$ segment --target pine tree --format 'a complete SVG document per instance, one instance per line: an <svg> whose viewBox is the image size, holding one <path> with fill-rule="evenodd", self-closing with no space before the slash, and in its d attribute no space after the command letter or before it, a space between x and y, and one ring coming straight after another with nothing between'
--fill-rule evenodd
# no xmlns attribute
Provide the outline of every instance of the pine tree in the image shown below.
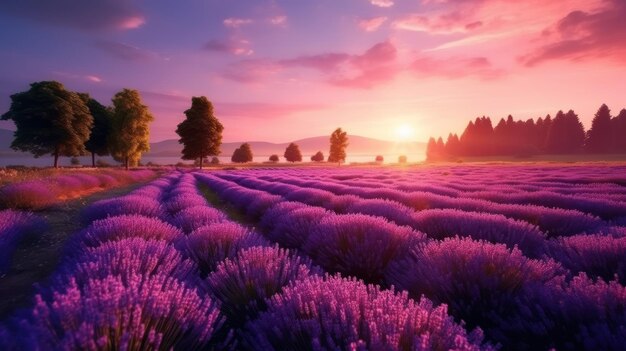
<svg viewBox="0 0 626 351"><path fill-rule="evenodd" d="M619 115L612 119L612 128L613 132L612 137L613 151L619 153L626 153L626 109L622 109L619 114Z"/></svg>
<svg viewBox="0 0 626 351"><path fill-rule="evenodd" d="M130 164L137 165L142 153L150 150L149 139L150 130L149 125L154 119L152 115L146 106L142 104L141 97L137 90L123 89L114 96L112 100L113 104L112 125L110 139L110 145L111 155L118 161L124 163L126 169L128 169Z"/></svg>
<svg viewBox="0 0 626 351"><path fill-rule="evenodd" d="M78 94L67 90L61 83L54 81L43 81L30 84L30 90L11 95L12 102L9 111L2 115L1 120L12 120L17 128L11 145L11 149L33 153L36 158L46 154L51 154L54 158L54 168L58 167L58 156L78 156L86 153L85 144L89 138L93 122L93 118L88 108Z"/></svg>
<svg viewBox="0 0 626 351"><path fill-rule="evenodd" d="M612 151L613 145L613 131L610 110L606 104L603 104L596 113L592 121L592 125L589 131L587 132L585 145L586 151L593 153L607 153Z"/></svg>
<svg viewBox="0 0 626 351"><path fill-rule="evenodd" d="M335 162L339 164L345 162L346 156L346 149L349 144L348 141L347 133L343 132L341 128L338 128L331 134L330 139L330 151L329 155L328 162Z"/></svg>
<svg viewBox="0 0 626 351"><path fill-rule="evenodd" d="M548 134L546 146L546 151L550 153L560 154L577 153L583 150L585 138L585 133L584 128L578 117L572 109L565 114L563 111L559 111L553 121Z"/></svg>
<svg viewBox="0 0 626 351"><path fill-rule="evenodd" d="M432 137L430 137L428 143L427 142L426 155L426 160L429 161L437 161L438 159L437 146L437 141Z"/></svg>
<svg viewBox="0 0 626 351"><path fill-rule="evenodd" d="M290 143L288 147L286 149L284 153L284 155L285 159L289 162L298 162L302 161L302 156L298 145L294 143Z"/></svg>
<svg viewBox="0 0 626 351"><path fill-rule="evenodd" d="M220 154L220 149L224 127L214 115L214 108L211 102L204 96L199 97L192 97L192 103L191 108L185 111L186 119L177 126L176 133L180 136L179 143L183 144L182 158L188 160L199 160L199 165L202 170L203 164L203 159L209 156L216 156Z"/></svg>

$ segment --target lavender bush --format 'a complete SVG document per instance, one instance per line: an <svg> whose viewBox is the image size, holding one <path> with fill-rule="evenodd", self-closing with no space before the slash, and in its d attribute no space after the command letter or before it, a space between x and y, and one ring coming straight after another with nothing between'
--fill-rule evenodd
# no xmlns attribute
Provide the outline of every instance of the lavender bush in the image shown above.
<svg viewBox="0 0 626 351"><path fill-rule="evenodd" d="M423 299L417 302L408 298L406 294L397 294L391 291L382 291L376 286L364 284L360 281L338 277L324 277L315 276L285 288L281 293L270 298L268 311L261 314L259 318L249 323L244 331L244 343L247 349L256 350L452 350L490 350L490 346L481 346L482 336L479 330L468 334L463 327L455 323L447 314L445 304L435 308L429 300Z"/></svg>

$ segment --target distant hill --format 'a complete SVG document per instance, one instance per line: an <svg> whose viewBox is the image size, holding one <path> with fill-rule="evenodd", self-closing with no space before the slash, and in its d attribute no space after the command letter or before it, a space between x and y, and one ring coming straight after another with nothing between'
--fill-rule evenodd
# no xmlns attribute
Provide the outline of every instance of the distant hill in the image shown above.
<svg viewBox="0 0 626 351"><path fill-rule="evenodd" d="M421 142L397 143L364 137L351 135L350 134L349 139L348 153L352 155L400 154L398 153L413 154L421 154L425 152L426 144ZM329 136L320 136L297 140L293 142L299 145L301 152L305 155L309 155L321 151L327 156L329 148ZM182 147L177 140L172 139L151 144L151 151L145 156L158 157L175 157L180 155ZM289 143L274 143L258 141L252 141L247 143L250 143L254 156L268 156L272 154L282 155ZM222 144L221 148L223 156L229 156L244 142L231 142Z"/></svg>
<svg viewBox="0 0 626 351"><path fill-rule="evenodd" d="M397 143L359 136L349 135L349 140L348 153L351 155L372 155L381 154L385 155L394 154L423 154L425 150L426 144L421 142ZM151 151L144 155L152 157L177 157L181 155L182 146L174 139L151 143ZM305 155L310 155L315 153L321 151L327 156L329 148L329 136L320 136L293 141L300 146L301 152ZM281 157L289 143L274 143L258 141L253 141L249 143L255 156L268 156L272 154L279 154ZM13 137L13 131L4 129L0 129L0 155L9 155L13 157L27 156L32 157L29 153L16 152L9 148ZM240 146L243 142L232 142L228 143L223 143L221 148L223 156L230 156L236 148Z"/></svg>

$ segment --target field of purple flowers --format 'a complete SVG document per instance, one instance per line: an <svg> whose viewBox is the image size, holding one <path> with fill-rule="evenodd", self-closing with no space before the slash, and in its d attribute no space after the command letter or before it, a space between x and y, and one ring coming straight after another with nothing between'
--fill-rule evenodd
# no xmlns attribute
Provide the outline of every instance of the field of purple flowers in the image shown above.
<svg viewBox="0 0 626 351"><path fill-rule="evenodd" d="M97 201L83 208L80 218L82 229L68 238L55 274L39 284L30 308L18 310L0 324L0 350L369 350L626 350L626 165L459 165L413 168L292 168L199 172L170 172L123 196ZM0 211L0 271L10 269L10 254L19 238L45 230L46 222L31 213L8 210Z"/></svg>

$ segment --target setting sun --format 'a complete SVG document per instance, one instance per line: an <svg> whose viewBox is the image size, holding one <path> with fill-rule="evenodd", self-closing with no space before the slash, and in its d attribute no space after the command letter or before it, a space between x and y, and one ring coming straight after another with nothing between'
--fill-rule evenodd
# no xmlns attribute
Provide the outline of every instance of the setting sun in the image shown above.
<svg viewBox="0 0 626 351"><path fill-rule="evenodd" d="M395 132L395 136L397 141L406 142L414 139L416 135L415 134L415 129L410 125L405 123L400 125L396 127Z"/></svg>

